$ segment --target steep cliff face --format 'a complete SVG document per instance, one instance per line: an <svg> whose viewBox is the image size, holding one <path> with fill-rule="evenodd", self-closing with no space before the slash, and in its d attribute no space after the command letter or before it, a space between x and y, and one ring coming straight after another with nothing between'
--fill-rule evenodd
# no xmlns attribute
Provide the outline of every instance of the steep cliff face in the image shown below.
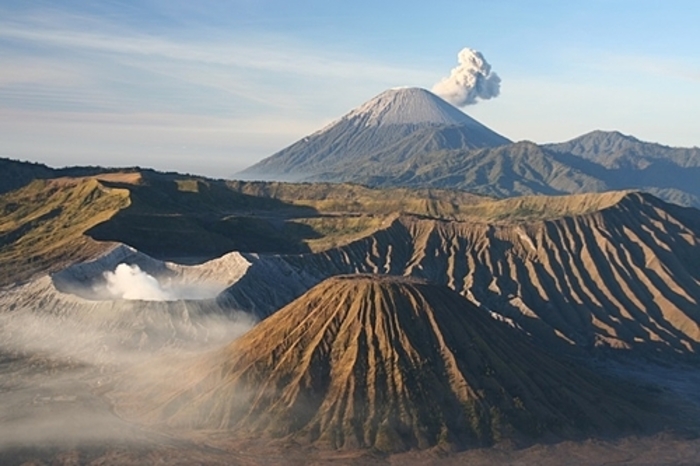
<svg viewBox="0 0 700 466"><path fill-rule="evenodd" d="M228 430L233 435L269 435L332 448L374 448L385 452L450 444L458 448L485 445L507 438L551 434L565 436L620 431L638 424L648 415L629 401L636 396L576 366L561 363L532 345L520 333L495 320L450 289L402 277L353 275L327 279L223 349L185 364L179 362L171 370L178 375L142 389L154 409L146 413L136 404L126 411L137 417L178 428Z"/></svg>
<svg viewBox="0 0 700 466"><path fill-rule="evenodd" d="M542 220L527 220L527 213L500 221L447 221L402 217L387 228L346 246L319 253L289 256L246 256L251 265L246 274L218 298L241 308L251 310L262 316L268 315L326 277L343 273L375 273L418 277L448 286L546 342L565 342L582 347L645 348L652 351L697 352L700 341L700 218L697 211L667 204L651 196L637 193L616 194L583 213Z"/></svg>

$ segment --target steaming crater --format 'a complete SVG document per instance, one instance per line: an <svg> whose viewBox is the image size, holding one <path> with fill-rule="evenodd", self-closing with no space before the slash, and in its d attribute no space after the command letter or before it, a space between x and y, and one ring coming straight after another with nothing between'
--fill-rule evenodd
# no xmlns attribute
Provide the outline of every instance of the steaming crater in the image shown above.
<svg viewBox="0 0 700 466"><path fill-rule="evenodd" d="M161 358L179 358L208 352L234 340L257 324L250 315L211 299L246 272L249 264L241 255L234 253L198 266L189 267L155 260L129 247L119 246L93 261L77 264L51 276L43 275L25 283L0 290L0 387L3 392L3 401L0 405L0 463L6 464L3 448L27 445L30 449L58 445L141 445L150 434L120 419L112 410L104 390L121 377L125 368L138 367L137 376L146 381L162 372ZM189 287L198 293L198 299L182 294ZM106 287L110 276L114 287L110 293ZM140 288L135 295L130 286ZM155 290L162 294L146 295Z"/></svg>
<svg viewBox="0 0 700 466"><path fill-rule="evenodd" d="M126 245L119 245L109 252L95 260L73 265L51 276L52 282L57 291L92 301L129 300L152 301L205 300L213 299L244 275L250 264L241 254L234 252L199 265L190 266L157 260Z"/></svg>
<svg viewBox="0 0 700 466"><path fill-rule="evenodd" d="M11 312L0 313L0 352L40 354L53 358L68 351L72 360L85 359L92 365L103 367L121 363L125 355L145 355L164 348L188 351L225 343L254 325L255 319L247 313L218 299L219 293L245 273L249 264L240 254L233 253L197 266L185 266L156 260L130 247L121 245L93 261L73 265L56 274L40 276L30 282L0 291L0 308Z"/></svg>

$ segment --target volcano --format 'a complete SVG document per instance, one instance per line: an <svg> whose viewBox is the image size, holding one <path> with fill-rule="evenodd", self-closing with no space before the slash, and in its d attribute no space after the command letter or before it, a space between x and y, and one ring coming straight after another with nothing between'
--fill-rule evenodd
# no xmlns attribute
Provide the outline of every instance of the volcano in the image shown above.
<svg viewBox="0 0 700 466"><path fill-rule="evenodd" d="M287 438L321 447L339 449L372 449L388 452L427 448L437 445L458 449L491 444L500 440L553 433L564 437L611 432L639 425L647 415L630 401L635 396L587 371L559 361L531 345L521 334L473 306L469 301L449 289L401 277L354 275L329 278L222 350L190 363L187 369L175 365L163 385L141 392L159 400L158 409L150 412L148 422L184 429L224 430L239 435ZM133 412L143 415L144 410L137 407Z"/></svg>
<svg viewBox="0 0 700 466"><path fill-rule="evenodd" d="M333 123L239 173L237 177L252 179L273 179L294 181L307 180L319 180L336 181L346 166L355 166L372 160L394 166L419 155L449 149L473 149L498 146L510 143L508 139L496 133L437 96L424 89L411 87L387 90L342 117Z"/></svg>

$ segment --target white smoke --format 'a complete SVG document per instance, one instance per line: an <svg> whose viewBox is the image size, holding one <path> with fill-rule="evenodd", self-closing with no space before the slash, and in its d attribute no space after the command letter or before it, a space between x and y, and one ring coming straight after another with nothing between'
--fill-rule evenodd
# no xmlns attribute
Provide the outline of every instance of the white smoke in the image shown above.
<svg viewBox="0 0 700 466"><path fill-rule="evenodd" d="M169 281L162 283L157 279L143 270L137 265L132 265L121 263L112 271L104 272L105 284L94 287L93 291L105 299L115 299L157 301L173 301L183 299L204 299L216 297L217 289L200 284L195 286L180 284Z"/></svg>
<svg viewBox="0 0 700 466"><path fill-rule="evenodd" d="M103 274L106 280L106 288L109 293L116 298L132 300L165 301L174 299L171 294L164 290L156 278L141 270L138 265L130 265L123 263L117 266L114 272L108 271Z"/></svg>
<svg viewBox="0 0 700 466"><path fill-rule="evenodd" d="M491 66L480 52L469 48L463 48L458 55L458 66L452 69L450 75L433 86L432 92L454 105L460 107L477 103L477 99L486 100L499 96L501 79L496 73L491 71Z"/></svg>

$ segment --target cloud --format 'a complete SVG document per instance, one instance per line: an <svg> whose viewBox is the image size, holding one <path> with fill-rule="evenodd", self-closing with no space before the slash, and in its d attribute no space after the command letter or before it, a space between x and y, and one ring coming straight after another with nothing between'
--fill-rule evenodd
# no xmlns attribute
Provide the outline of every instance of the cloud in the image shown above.
<svg viewBox="0 0 700 466"><path fill-rule="evenodd" d="M357 85L357 77L376 88L390 85L399 79L421 82L435 77L421 69L369 58L351 52L333 49L325 44L310 43L273 33L250 33L242 37L240 32L209 26L198 26L196 36L164 32L150 33L104 18L83 18L53 10L51 14L16 15L11 19L0 19L0 53L9 57L8 72L0 75L0 103L16 109L74 110L153 113L176 112L186 115L257 116L290 112L290 119L316 108L328 109L328 95L336 95L339 82L345 83L347 90ZM71 81L71 74L81 77Z"/></svg>
<svg viewBox="0 0 700 466"><path fill-rule="evenodd" d="M138 165L214 176L231 175L303 137L374 94L397 83L430 83L436 76L424 68L367 56L329 44L309 42L276 32L247 32L200 24L183 36L181 28L145 29L105 17L78 17L58 11L3 15L0 6L0 55L7 59L0 80L0 155L39 161L55 165L94 164L95 154L100 154L100 165Z"/></svg>
<svg viewBox="0 0 700 466"><path fill-rule="evenodd" d="M480 52L469 48L463 48L458 55L458 66L452 69L451 74L434 85L432 91L439 96L456 106L461 107L476 104L478 100L485 100L497 97L500 92L501 79L496 73L491 71L491 66Z"/></svg>
<svg viewBox="0 0 700 466"><path fill-rule="evenodd" d="M234 67L267 72L329 78L346 78L360 71L365 78L384 81L387 75L400 75L405 74L426 78L427 74L416 68L408 68L371 60L346 53L342 54L297 42L286 37L277 37L268 35L248 36L245 44L235 41L235 37L223 36L214 41L187 41L145 34L127 29L115 31L107 24L98 21L89 28L76 30L70 19L59 16L52 21L53 27L48 27L34 18L21 23L0 21L0 38L57 50L100 52L111 56L136 57L146 59L146 64L154 65L154 61L166 59L181 63Z"/></svg>

